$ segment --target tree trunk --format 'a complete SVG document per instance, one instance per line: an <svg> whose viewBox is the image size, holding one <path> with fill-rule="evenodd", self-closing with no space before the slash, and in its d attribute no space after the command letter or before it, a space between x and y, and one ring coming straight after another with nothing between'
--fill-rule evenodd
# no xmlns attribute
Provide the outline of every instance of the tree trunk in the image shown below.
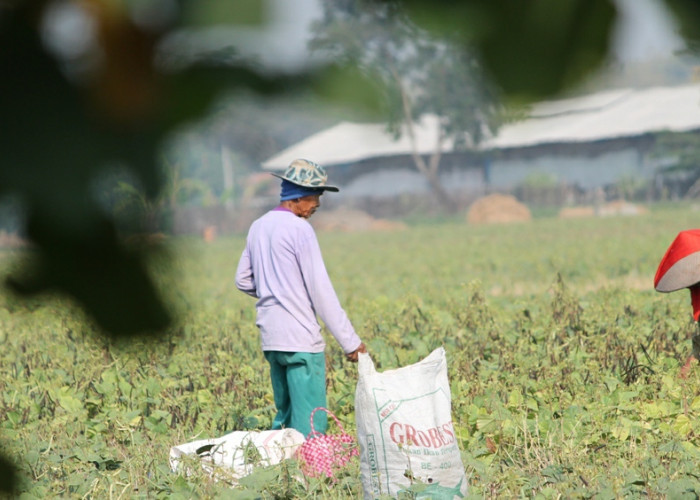
<svg viewBox="0 0 700 500"><path fill-rule="evenodd" d="M441 132L436 142L435 152L430 157L429 163L426 163L425 159L418 153L415 147L415 136L413 131L412 124L407 124L409 132L409 137L413 146L412 156L416 167L420 173L424 175L435 198L441 207L449 214L456 212L457 208L457 204L450 194L446 191L439 178L439 166L442 154L443 136Z"/></svg>
<svg viewBox="0 0 700 500"><path fill-rule="evenodd" d="M441 207L449 214L454 213L457 209L457 204L447 192L441 184L438 174L445 134L441 126L439 124L434 151L431 156L428 165L422 156L417 151L412 109L411 100L409 94L406 90L398 73L393 67L392 73L399 89L401 97L403 114L403 120L409 140L412 146L412 157L417 168L426 178L432 191Z"/></svg>
<svg viewBox="0 0 700 500"><path fill-rule="evenodd" d="M449 214L451 214L457 211L457 204L450 194L445 189L439 179L437 172L427 172L425 175L430 187L432 193L442 208Z"/></svg>

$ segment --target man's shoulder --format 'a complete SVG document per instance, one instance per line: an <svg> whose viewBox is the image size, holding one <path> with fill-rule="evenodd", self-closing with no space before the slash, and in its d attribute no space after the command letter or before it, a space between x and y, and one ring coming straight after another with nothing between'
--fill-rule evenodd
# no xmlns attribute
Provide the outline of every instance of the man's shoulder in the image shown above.
<svg viewBox="0 0 700 500"><path fill-rule="evenodd" d="M281 210L270 210L257 219L253 224L254 225L270 227L274 227L278 231L282 231L286 230L292 232L309 233L314 234L314 230L308 220L297 216L290 212Z"/></svg>

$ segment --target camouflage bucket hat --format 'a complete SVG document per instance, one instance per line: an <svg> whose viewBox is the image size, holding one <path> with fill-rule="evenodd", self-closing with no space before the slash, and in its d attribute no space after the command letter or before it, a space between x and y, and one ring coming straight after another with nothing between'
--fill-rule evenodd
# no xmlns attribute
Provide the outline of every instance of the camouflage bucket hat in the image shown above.
<svg viewBox="0 0 700 500"><path fill-rule="evenodd" d="M338 192L340 188L326 184L328 176L324 168L317 164L308 160L302 159L298 159L291 162L283 174L271 173L277 177L286 180L296 185L308 188L314 188L326 190L334 192Z"/></svg>

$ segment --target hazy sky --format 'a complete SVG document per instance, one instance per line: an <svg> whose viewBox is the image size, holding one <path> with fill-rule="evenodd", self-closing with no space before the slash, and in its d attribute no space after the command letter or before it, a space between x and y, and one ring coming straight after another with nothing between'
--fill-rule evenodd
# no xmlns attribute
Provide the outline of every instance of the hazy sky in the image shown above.
<svg viewBox="0 0 700 500"><path fill-rule="evenodd" d="M181 32L170 39L179 54L196 58L198 54L233 44L243 56L251 58L265 67L277 72L295 72L309 65L311 61L307 46L310 36L309 28L311 23L321 15L321 0L267 0L268 14L264 25L252 27L223 25L189 32Z"/></svg>
<svg viewBox="0 0 700 500"><path fill-rule="evenodd" d="M614 52L618 59L628 62L634 62L666 55L670 55L676 50L683 47L684 42L676 33L676 27L673 19L659 0L615 0L621 16L618 22L613 36L614 46Z"/></svg>
<svg viewBox="0 0 700 500"><path fill-rule="evenodd" d="M669 55L683 46L683 41L676 33L673 19L666 10L662 0L614 0L617 5L620 16L613 35L613 52L617 59L627 62L632 62ZM303 64L308 56L306 46L309 36L308 25L321 14L321 0L276 0L271 2L272 8L270 21L265 38L254 45L259 58L267 63L278 64L290 69L298 64Z"/></svg>

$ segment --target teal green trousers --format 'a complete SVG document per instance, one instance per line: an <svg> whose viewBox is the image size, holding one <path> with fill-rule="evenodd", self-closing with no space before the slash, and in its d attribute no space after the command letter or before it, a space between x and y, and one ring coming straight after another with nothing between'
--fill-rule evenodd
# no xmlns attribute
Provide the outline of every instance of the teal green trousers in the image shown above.
<svg viewBox="0 0 700 500"><path fill-rule="evenodd" d="M313 409L326 406L325 353L313 353L270 351L265 351L264 355L270 365L270 372L275 404L277 413L272 425L272 429L293 428L297 430L306 437L311 432L310 415ZM323 411L317 411L314 416L314 430L323 433L327 431L327 414Z"/></svg>

